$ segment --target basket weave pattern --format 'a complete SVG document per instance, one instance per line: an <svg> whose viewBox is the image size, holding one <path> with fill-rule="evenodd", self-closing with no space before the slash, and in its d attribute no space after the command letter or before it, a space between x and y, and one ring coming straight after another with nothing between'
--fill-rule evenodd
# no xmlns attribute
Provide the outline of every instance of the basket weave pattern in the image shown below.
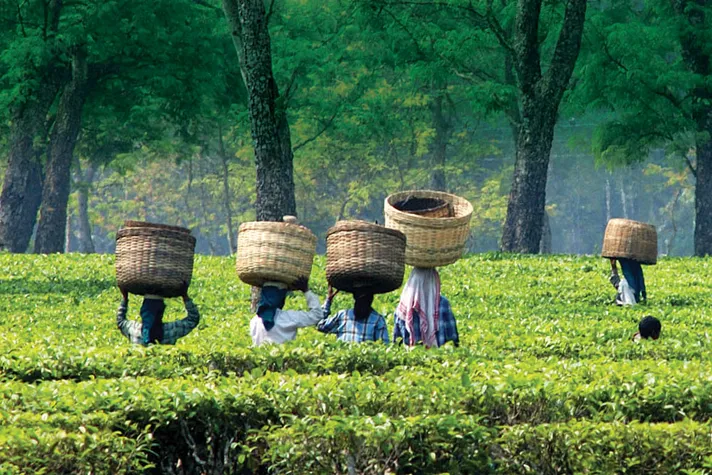
<svg viewBox="0 0 712 475"><path fill-rule="evenodd" d="M607 225L604 238L602 253L602 257L609 258L628 258L639 262L642 264L656 264L657 260L657 235L655 227L649 224L626 219L615 218L610 220Z"/></svg>
<svg viewBox="0 0 712 475"><path fill-rule="evenodd" d="M471 204L466 200L455 195L436 191L421 190L401 192L393 194L386 198L384 205L385 223L386 227L398 230L404 233L407 238L406 253L406 263L416 267L430 268L448 265L458 260L463 254L466 241L470 233L469 225L473 209ZM435 218L417 215L397 210L393 205L405 199L410 196L439 198L447 201L452 212L452 217Z"/></svg>
<svg viewBox="0 0 712 475"><path fill-rule="evenodd" d="M116 268L117 284L131 293L140 295L153 294L168 298L180 296L184 283L190 284L192 277L194 254L196 240L187 229L141 222L127 221L124 227L118 231L116 245Z"/></svg>
<svg viewBox="0 0 712 475"><path fill-rule="evenodd" d="M294 284L299 278L306 278L310 276L313 259L316 251L316 237L310 230L303 226L295 224L280 222L264 222L245 222L239 227L236 267L238 277L244 282L251 285L260 287L266 282L273 281L282 282L290 286Z"/></svg>
<svg viewBox="0 0 712 475"><path fill-rule="evenodd" d="M406 237L399 231L362 221L340 221L327 232L327 260L326 273L329 284L338 289L346 292L383 293L391 292L402 285L405 267Z"/></svg>

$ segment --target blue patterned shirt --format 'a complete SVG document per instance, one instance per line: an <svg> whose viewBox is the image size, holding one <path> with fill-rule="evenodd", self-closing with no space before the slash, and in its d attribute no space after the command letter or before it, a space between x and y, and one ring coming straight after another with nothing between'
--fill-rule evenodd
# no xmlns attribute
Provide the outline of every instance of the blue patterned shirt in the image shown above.
<svg viewBox="0 0 712 475"><path fill-rule="evenodd" d="M382 341L389 344L389 338L386 321L383 316L372 310L369 316L363 321L356 320L353 309L339 311L335 316L329 316L331 311L331 301L327 300L324 305L324 317L317 325L317 329L324 333L331 333L336 334L338 340L346 342Z"/></svg>
<svg viewBox="0 0 712 475"><path fill-rule="evenodd" d="M192 300L187 300L185 303L187 314L186 318L179 320L166 323L163 324L163 337L160 344L175 344L179 338L183 337L190 333L199 324L200 316L197 307ZM117 313L117 325L123 335L127 337L133 344L142 344L142 322L129 320L126 317L128 306L128 301L122 301Z"/></svg>
<svg viewBox="0 0 712 475"><path fill-rule="evenodd" d="M438 330L436 335L438 346L442 346L449 341L453 342L455 346L459 346L459 338L456 321L451 309L449 302L444 296L440 296L440 302L438 326ZM394 314L394 333L393 338L394 342L400 339L408 345L411 341L411 336L406 326L405 321L401 319L397 311ZM413 318L413 333L414 331L413 345L422 341L420 330L420 319L418 314L414 311Z"/></svg>

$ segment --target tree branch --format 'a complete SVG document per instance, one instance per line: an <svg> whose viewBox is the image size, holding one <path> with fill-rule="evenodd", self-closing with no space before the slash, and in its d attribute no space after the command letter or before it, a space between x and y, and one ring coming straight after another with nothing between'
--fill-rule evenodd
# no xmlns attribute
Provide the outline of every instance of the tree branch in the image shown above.
<svg viewBox="0 0 712 475"><path fill-rule="evenodd" d="M688 167L691 172L695 178L696 180L697 178L697 171L692 162L687 154L685 154L684 157L686 161Z"/></svg>
<svg viewBox="0 0 712 475"><path fill-rule="evenodd" d="M587 0L569 0L566 7L563 23L555 49L551 64L544 79L544 92L546 96L551 98L557 102L563 94L567 87L572 74L579 54L586 12Z"/></svg>
<svg viewBox="0 0 712 475"><path fill-rule="evenodd" d="M293 147L293 152L295 152L299 149L314 141L318 138L330 128L333 124L335 119L338 115L340 109L337 109L316 134Z"/></svg>
<svg viewBox="0 0 712 475"><path fill-rule="evenodd" d="M265 19L266 23L269 25L270 20L272 15L274 11L275 0L271 0L270 3L269 7L266 12Z"/></svg>

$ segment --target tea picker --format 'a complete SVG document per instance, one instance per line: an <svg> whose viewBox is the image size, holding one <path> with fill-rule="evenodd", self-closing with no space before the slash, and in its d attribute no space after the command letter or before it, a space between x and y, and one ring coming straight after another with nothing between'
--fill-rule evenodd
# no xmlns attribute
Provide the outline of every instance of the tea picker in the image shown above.
<svg viewBox="0 0 712 475"><path fill-rule="evenodd" d="M617 291L616 305L633 305L647 299L647 294L642 265L654 265L657 261L657 234L654 226L632 220L615 218L608 222L605 233L602 252L602 257L611 259L611 273L609 280ZM617 266L619 262L624 277L619 276Z"/></svg>
<svg viewBox="0 0 712 475"><path fill-rule="evenodd" d="M384 205L386 227L399 230L406 235L406 263L414 267L402 292L399 304L394 314L394 341L400 340L407 345L412 346L421 343L428 347L439 347L450 341L459 347L459 337L456 321L447 298L442 295L440 277L436 268L454 263L462 256L470 230L469 224L473 209L471 204L465 199L448 193L421 190L396 193L386 198Z"/></svg>
<svg viewBox="0 0 712 475"><path fill-rule="evenodd" d="M372 306L374 295L391 292L402 285L405 268L406 237L402 232L363 221L339 221L327 231L327 265L326 272L329 285L329 293L324 306L324 319L316 326L319 331L336 335L339 341L349 342L381 341L388 344L389 338L386 321ZM353 293L354 305L352 309L341 310L334 316L330 316L332 300L339 291Z"/></svg>
<svg viewBox="0 0 712 475"><path fill-rule="evenodd" d="M236 263L237 276L244 282L260 289L256 312L250 323L250 329L253 345L257 346L267 343L279 344L295 339L299 328L316 325L322 317L321 305L318 297L308 289L308 281L316 248L316 236L307 228L298 224L295 217L285 216L282 222L245 222L239 227ZM309 311L283 310L289 290L303 291Z"/></svg>
<svg viewBox="0 0 712 475"><path fill-rule="evenodd" d="M117 234L116 255L116 267L117 283L123 298L117 313L117 325L122 334L135 344L147 345L151 343L175 344L179 338L188 335L198 324L201 318L198 309L188 295L188 290L192 277L195 239L186 228L135 221L126 221ZM182 297L187 314L185 319L164 323L163 318L166 306L164 298ZM126 316L128 309L129 293L145 296L140 310L141 322L128 320Z"/></svg>

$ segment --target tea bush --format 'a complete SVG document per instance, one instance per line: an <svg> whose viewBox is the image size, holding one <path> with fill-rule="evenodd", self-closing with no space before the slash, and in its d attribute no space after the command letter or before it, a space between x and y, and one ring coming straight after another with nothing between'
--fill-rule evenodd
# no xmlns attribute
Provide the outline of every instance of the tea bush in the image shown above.
<svg viewBox="0 0 712 475"><path fill-rule="evenodd" d="M297 340L286 345L249 348L249 288L236 279L232 259L197 256L191 293L202 313L201 326L173 347L136 347L129 344L114 325L120 297L114 282L113 256L54 255L50 256L0 254L0 473L591 473L712 473L712 364L708 358L711 348L712 268L708 259L662 259L658 266L645 268L649 302L630 309L613 306L614 291L607 281L608 264L599 258L566 256L517 256L494 253L468 257L441 270L442 286L457 316L462 346L429 350L377 344L345 345L312 329L300 330ZM638 320L649 313L664 322L661 340L631 342ZM374 308L387 316L390 329L399 294L377 296ZM316 260L311 287L323 297L326 290L322 258ZM167 320L184 316L179 300L168 301ZM140 298L131 297L129 317L137 318ZM349 306L348 294L338 296L334 308ZM303 307L303 299L295 294L287 305Z"/></svg>

